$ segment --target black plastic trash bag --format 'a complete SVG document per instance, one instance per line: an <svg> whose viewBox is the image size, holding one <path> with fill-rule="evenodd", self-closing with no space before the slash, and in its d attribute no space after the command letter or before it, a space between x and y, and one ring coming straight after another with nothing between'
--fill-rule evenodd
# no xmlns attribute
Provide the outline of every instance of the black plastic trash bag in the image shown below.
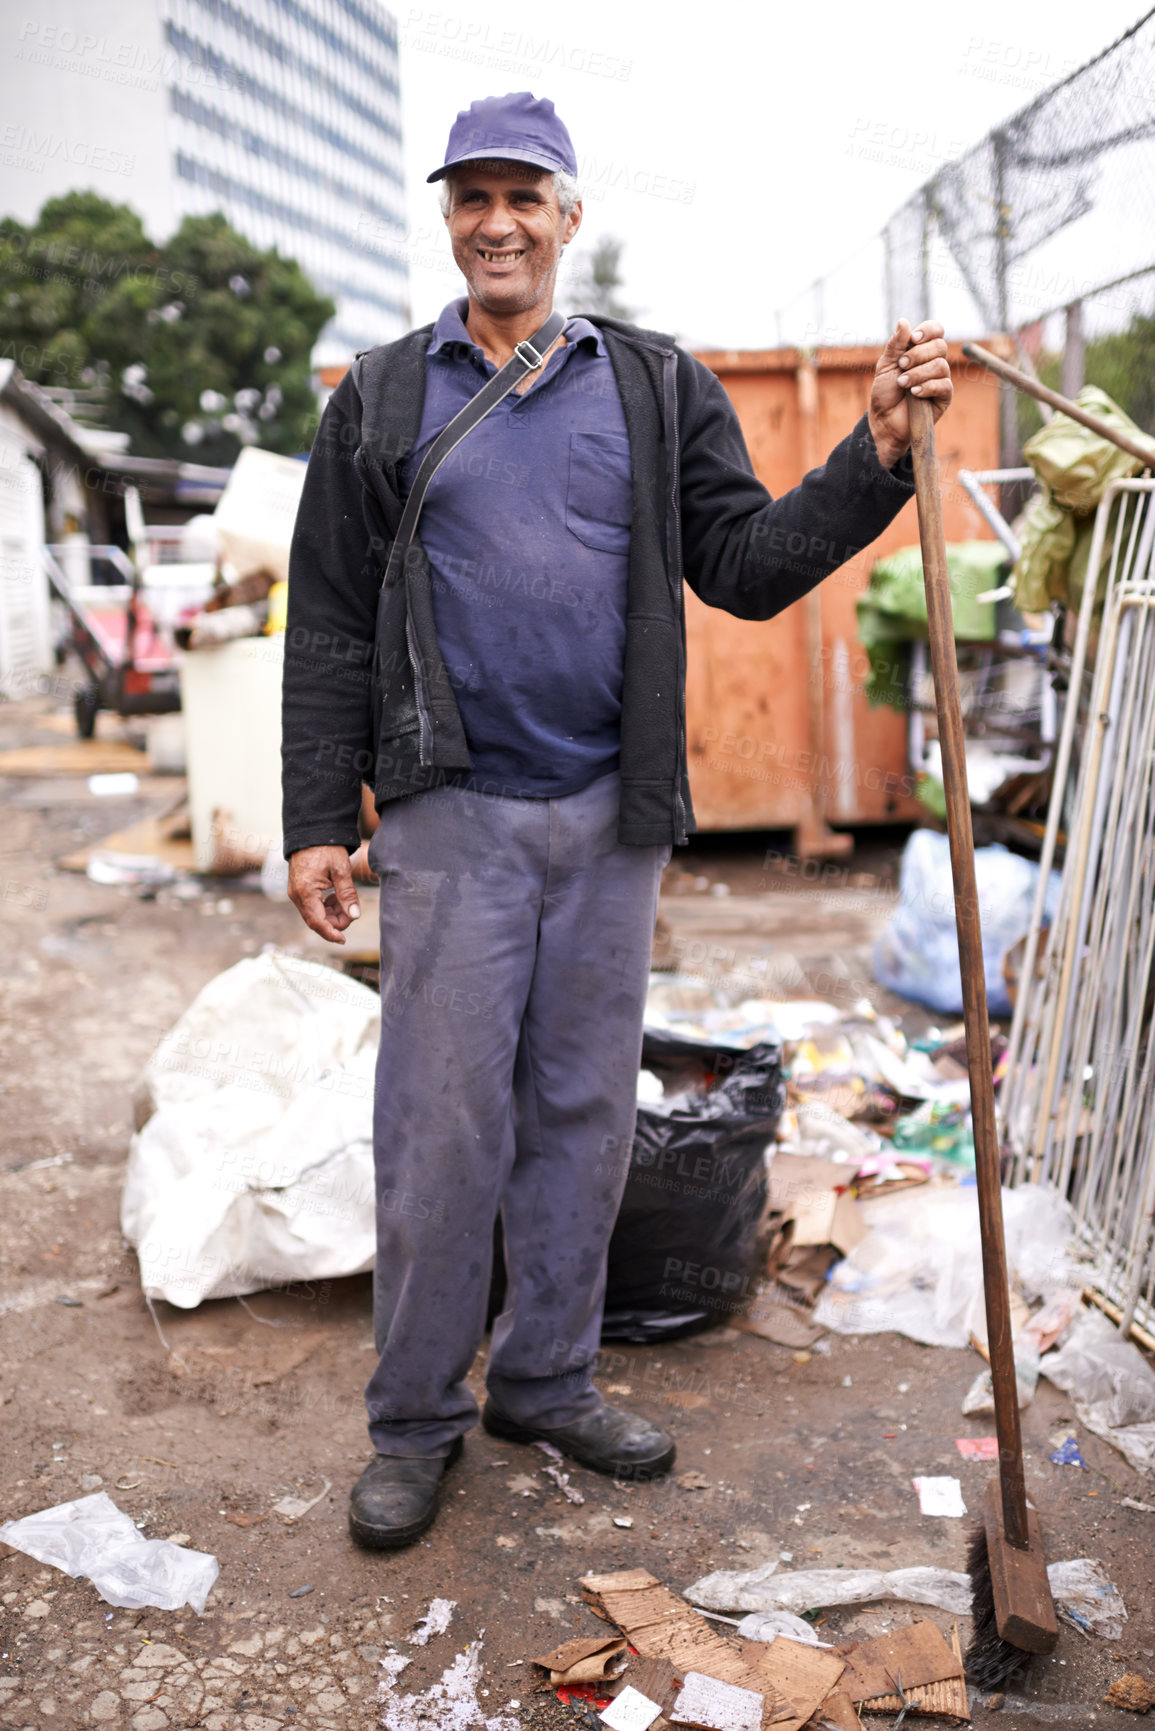
<svg viewBox="0 0 1155 1731"><path fill-rule="evenodd" d="M763 1043L744 1051L647 1030L643 1043L642 1066L682 1091L660 1103L639 1107L626 1187L610 1246L603 1340L647 1341L672 1338L721 1323L744 1308L756 1277L760 1231L767 1195L765 1147L776 1131L785 1096L778 1045Z"/></svg>

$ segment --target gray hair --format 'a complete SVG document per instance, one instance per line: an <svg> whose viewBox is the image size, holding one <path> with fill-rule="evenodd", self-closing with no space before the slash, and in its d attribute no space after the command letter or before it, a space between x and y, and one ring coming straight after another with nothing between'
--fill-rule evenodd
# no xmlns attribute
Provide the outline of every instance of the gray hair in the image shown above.
<svg viewBox="0 0 1155 1731"><path fill-rule="evenodd" d="M579 201L581 194L576 178L564 171L557 171L549 177L558 199L560 214L564 217L568 215ZM438 196L442 215L448 217L451 197L450 177L446 176L438 184Z"/></svg>

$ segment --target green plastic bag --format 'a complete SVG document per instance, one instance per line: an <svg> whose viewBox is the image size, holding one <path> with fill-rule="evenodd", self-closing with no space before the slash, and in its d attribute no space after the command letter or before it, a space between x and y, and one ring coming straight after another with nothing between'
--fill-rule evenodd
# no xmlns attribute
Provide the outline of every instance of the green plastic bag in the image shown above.
<svg viewBox="0 0 1155 1731"><path fill-rule="evenodd" d="M871 705L887 704L900 709L905 707L906 644L928 638L924 579L920 547L911 545L877 561L872 568L868 591L857 600L858 634L872 667L865 689ZM949 545L946 550L955 638L960 641L990 641L995 635L995 605L977 600L978 596L997 586L1008 556L998 541L973 541Z"/></svg>
<svg viewBox="0 0 1155 1731"><path fill-rule="evenodd" d="M1080 516L1093 512L1111 481L1137 475L1144 466L1141 461L1059 411L1023 448L1023 455L1056 504ZM1149 451L1155 465L1155 439L1141 431L1101 388L1086 385L1076 398L1077 404Z"/></svg>

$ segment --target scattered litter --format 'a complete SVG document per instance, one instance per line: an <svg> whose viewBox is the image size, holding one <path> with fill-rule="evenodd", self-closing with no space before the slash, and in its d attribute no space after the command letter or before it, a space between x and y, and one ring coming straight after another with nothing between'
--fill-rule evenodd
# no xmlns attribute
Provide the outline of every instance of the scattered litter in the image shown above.
<svg viewBox="0 0 1155 1731"><path fill-rule="evenodd" d="M1040 1359L1033 1343L1022 1336L1016 1336L1013 1343L1018 1405L1022 1409L1029 1405L1034 1397L1040 1366ZM964 1417L995 1411L992 1375L989 1368L978 1374L965 1395L961 1409Z"/></svg>
<svg viewBox="0 0 1155 1731"><path fill-rule="evenodd" d="M570 1640L535 1659L533 1663L549 1671L551 1686L567 1685L583 1682L598 1682L618 1676L623 1668L627 1651L624 1638L602 1636Z"/></svg>
<svg viewBox="0 0 1155 1731"><path fill-rule="evenodd" d="M1155 1704L1155 1685L1134 1672L1127 1672L1111 1684L1105 1698L1105 1704L1128 1711L1146 1714Z"/></svg>
<svg viewBox="0 0 1155 1731"><path fill-rule="evenodd" d="M314 1592L315 1589L312 1583L305 1583L291 1590L289 1594L289 1598L296 1599L301 1598Z"/></svg>
<svg viewBox="0 0 1155 1731"><path fill-rule="evenodd" d="M829 1645L820 1641L813 1625L801 1617L783 1610L750 1613L741 1618L720 1617L717 1613L704 1613L716 1619L732 1624L740 1638L759 1641L769 1644L781 1635L806 1645L817 1646Z"/></svg>
<svg viewBox="0 0 1155 1731"><path fill-rule="evenodd" d="M139 777L133 772L96 773L87 777L88 792L97 797L131 797L139 792Z"/></svg>
<svg viewBox="0 0 1155 1731"><path fill-rule="evenodd" d="M447 1631L457 1602L435 1596L431 1601L427 1612L418 1622L409 1638L411 1644L421 1646L427 1645L430 1639Z"/></svg>
<svg viewBox="0 0 1155 1731"><path fill-rule="evenodd" d="M687 1491L703 1490L710 1488L710 1481L706 1475L699 1470L694 1469L683 1473L678 1476L676 1482L680 1488Z"/></svg>
<svg viewBox="0 0 1155 1731"><path fill-rule="evenodd" d="M1124 1338L1100 1311L1088 1308L1078 1315L1062 1345L1042 1358L1041 1369L1053 1384L1073 1396L1079 1422L1120 1451L1134 1470L1143 1474L1155 1470L1155 1375L1136 1345Z"/></svg>
<svg viewBox="0 0 1155 1731"><path fill-rule="evenodd" d="M808 1610L887 1600L931 1605L956 1615L970 1615L972 1592L967 1574L924 1566L890 1571L842 1569L795 1571L777 1575L777 1560L756 1569L742 1573L721 1571L705 1576L686 1589L684 1595L693 1605L727 1611L757 1611L783 1609L800 1614Z"/></svg>
<svg viewBox="0 0 1155 1731"><path fill-rule="evenodd" d="M613 1525L618 1528L628 1529L633 1527L634 1522L632 1517L616 1516L613 1519Z"/></svg>
<svg viewBox="0 0 1155 1731"><path fill-rule="evenodd" d="M1155 1513L1155 1505L1144 1502L1127 1496L1123 1498L1121 1506L1130 1508L1138 1511L1150 1513Z"/></svg>
<svg viewBox="0 0 1155 1731"><path fill-rule="evenodd" d="M561 1452L555 1445L543 1440L537 1440L534 1445L543 1451L550 1459L551 1464L542 1469L546 1477L552 1481L571 1504L582 1505L585 1501L584 1495L574 1487L570 1485L568 1473L561 1470L561 1463L564 1458Z"/></svg>
<svg viewBox="0 0 1155 1731"><path fill-rule="evenodd" d="M156 887L173 883L177 876L177 868L171 862L150 855L126 853L106 848L95 848L89 852L85 869L86 875L91 882L107 886L122 885Z"/></svg>
<svg viewBox="0 0 1155 1731"><path fill-rule="evenodd" d="M814 1322L836 1333L857 1334L897 1331L927 1345L959 1347L969 1344L984 1308L976 1190L971 1186L929 1186L863 1203L868 1229L865 1237L833 1271L814 1311ZM1070 1209L1054 1192L1029 1184L1002 1191L1008 1263L1028 1299L1047 1298L1081 1280L1081 1272L1071 1253Z"/></svg>
<svg viewBox="0 0 1155 1731"><path fill-rule="evenodd" d="M179 1547L167 1540L144 1538L129 1515L121 1510L103 1491L0 1525L0 1541L74 1577L87 1576L106 1603L125 1608L153 1607L174 1610L187 1604L202 1615L207 1597L219 1573L217 1557Z"/></svg>
<svg viewBox="0 0 1155 1731"><path fill-rule="evenodd" d="M632 1686L626 1686L599 1716L610 1731L646 1731L660 1713L660 1705L653 1702Z"/></svg>
<svg viewBox="0 0 1155 1731"><path fill-rule="evenodd" d="M1060 1438L1052 1438L1056 1445L1049 1458L1054 1464L1071 1464L1089 1471L1088 1465L1082 1456L1079 1447L1076 1433L1069 1432Z"/></svg>
<svg viewBox="0 0 1155 1731"><path fill-rule="evenodd" d="M1123 1599L1098 1560L1082 1558L1051 1564L1046 1571L1057 1610L1064 1619L1086 1634L1114 1641L1121 1640L1128 1617Z"/></svg>
<svg viewBox="0 0 1155 1731"><path fill-rule="evenodd" d="M58 1306L79 1308L83 1307L83 1301L74 1297L61 1295L56 1297L54 1301Z"/></svg>
<svg viewBox="0 0 1155 1731"><path fill-rule="evenodd" d="M950 1476L932 1476L928 1477L915 1477L912 1482L919 1497L921 1514L931 1516L953 1518L963 1518L967 1512L962 1497L960 1480Z"/></svg>
<svg viewBox="0 0 1155 1731"><path fill-rule="evenodd" d="M288 1524L298 1521L325 1498L331 1489L331 1481L326 1479L322 1491L308 1501L289 1496L282 1499L273 1505L273 1512Z"/></svg>
<svg viewBox="0 0 1155 1731"><path fill-rule="evenodd" d="M695 1671L686 1671L682 1688L671 1710L669 1722L703 1728L707 1731L760 1731L763 1711L763 1698L761 1693L729 1683Z"/></svg>
<svg viewBox="0 0 1155 1731"><path fill-rule="evenodd" d="M176 1532L167 1536L167 1542L181 1547L185 1547L191 1543L191 1536L183 1532Z"/></svg>
<svg viewBox="0 0 1155 1731"><path fill-rule="evenodd" d="M513 1493L526 1497L535 1497L539 1495L541 1488L538 1482L530 1474L520 1473L513 1476L506 1481L507 1488Z"/></svg>
<svg viewBox="0 0 1155 1731"><path fill-rule="evenodd" d="M999 1455L997 1436L956 1439L956 1447L964 1458L978 1460L997 1460Z"/></svg>
<svg viewBox="0 0 1155 1731"><path fill-rule="evenodd" d="M226 1515L227 1522L239 1528L247 1530L263 1522L266 1518L264 1513L233 1511Z"/></svg>

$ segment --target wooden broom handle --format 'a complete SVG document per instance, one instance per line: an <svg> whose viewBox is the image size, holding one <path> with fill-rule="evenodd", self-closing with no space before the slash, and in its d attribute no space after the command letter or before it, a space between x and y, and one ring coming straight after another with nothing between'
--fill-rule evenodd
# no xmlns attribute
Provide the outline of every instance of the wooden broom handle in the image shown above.
<svg viewBox="0 0 1155 1731"><path fill-rule="evenodd" d="M1028 1548L1027 1510L1001 1198L1000 1162L995 1117L990 1037L963 728L932 408L929 401L908 396L912 452L927 609L930 657L934 683L954 889L975 1154L986 1312L1006 1541L1019 1548Z"/></svg>

